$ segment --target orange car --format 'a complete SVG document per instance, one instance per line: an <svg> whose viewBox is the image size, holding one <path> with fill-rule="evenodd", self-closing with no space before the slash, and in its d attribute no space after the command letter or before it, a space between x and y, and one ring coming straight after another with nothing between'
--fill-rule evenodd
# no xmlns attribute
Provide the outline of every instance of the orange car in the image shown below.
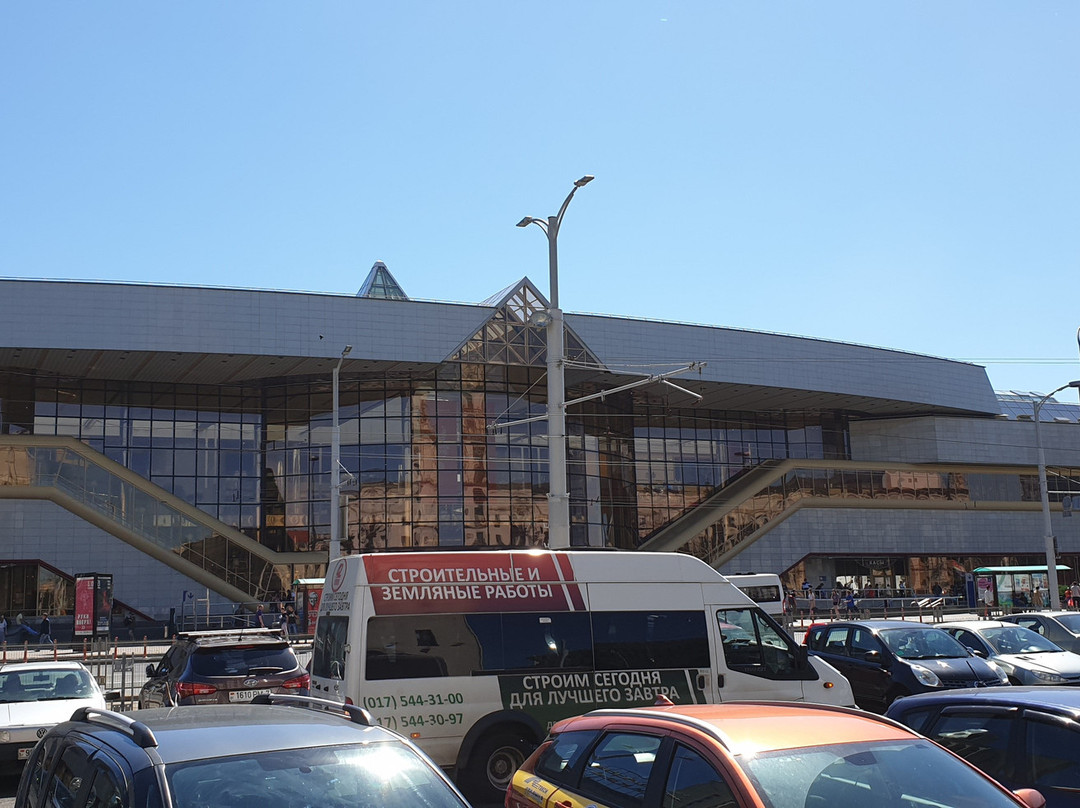
<svg viewBox="0 0 1080 808"><path fill-rule="evenodd" d="M942 747L889 719L852 709L803 703L735 702L717 705L669 705L640 709L600 710L556 723L547 739L514 775L506 793L505 808L683 808L1002 808L1041 808L1046 802L1038 791L1025 788L1013 793Z"/></svg>

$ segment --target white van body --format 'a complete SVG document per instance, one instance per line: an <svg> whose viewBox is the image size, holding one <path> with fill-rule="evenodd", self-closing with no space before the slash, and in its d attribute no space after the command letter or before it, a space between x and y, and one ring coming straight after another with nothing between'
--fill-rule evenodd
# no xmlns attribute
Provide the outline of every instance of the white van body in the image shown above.
<svg viewBox="0 0 1080 808"><path fill-rule="evenodd" d="M723 576L737 587L767 613L773 616L781 616L784 612L783 595L784 591L780 577L774 573L741 573L737 574L727 574Z"/></svg>
<svg viewBox="0 0 1080 808"><path fill-rule="evenodd" d="M380 723L412 737L439 765L453 771L459 783L476 802L499 801L512 774L557 720L598 708L651 705L661 693L677 703L768 699L855 705L850 685L836 669L797 646L784 630L723 576L697 558L685 554L608 551L511 550L378 553L339 557L329 563L318 617L311 671L311 695L354 703L368 709Z"/></svg>

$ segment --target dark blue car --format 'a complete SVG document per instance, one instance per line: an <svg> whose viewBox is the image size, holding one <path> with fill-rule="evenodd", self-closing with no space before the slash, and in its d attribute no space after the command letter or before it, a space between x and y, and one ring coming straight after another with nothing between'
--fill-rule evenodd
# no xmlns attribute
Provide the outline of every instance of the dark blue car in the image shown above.
<svg viewBox="0 0 1080 808"><path fill-rule="evenodd" d="M1080 687L1036 686L954 691L916 695L894 702L886 714L941 744L978 767L1010 789L1035 788L1046 798L1048 808L1077 808L1080 804Z"/></svg>
<svg viewBox="0 0 1080 808"><path fill-rule="evenodd" d="M895 620L867 620L825 623L814 626L807 633L806 644L811 652L823 658L840 671L850 682L856 704L866 710L882 712L897 699L911 694L967 687L994 687L1009 684L1007 674L993 663L978 657L948 633L938 628L918 622Z"/></svg>

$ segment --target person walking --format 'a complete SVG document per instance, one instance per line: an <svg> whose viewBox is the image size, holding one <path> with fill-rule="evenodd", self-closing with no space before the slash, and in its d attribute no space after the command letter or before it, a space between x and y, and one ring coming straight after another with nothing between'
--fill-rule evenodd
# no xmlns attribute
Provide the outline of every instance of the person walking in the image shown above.
<svg viewBox="0 0 1080 808"><path fill-rule="evenodd" d="M1080 608L1080 582L1076 582L1074 581L1069 589L1069 593L1073 602L1072 605L1075 608Z"/></svg>
<svg viewBox="0 0 1080 808"><path fill-rule="evenodd" d="M51 631L51 622L48 613L44 613L39 626L39 642L42 644L52 644Z"/></svg>
<svg viewBox="0 0 1080 808"><path fill-rule="evenodd" d="M816 595L815 590L811 588L807 591L808 601L808 611L811 622L813 622L815 616L816 602Z"/></svg>
<svg viewBox="0 0 1080 808"><path fill-rule="evenodd" d="M1044 598L1040 587L1036 585L1031 597L1031 606L1033 609L1040 610L1044 607Z"/></svg>
<svg viewBox="0 0 1080 808"><path fill-rule="evenodd" d="M6 638L8 623L5 615L0 613L0 646L6 645L7 638Z"/></svg>
<svg viewBox="0 0 1080 808"><path fill-rule="evenodd" d="M262 604L260 603L257 607L255 615L255 626L258 628L265 628L266 626L264 615L264 609Z"/></svg>

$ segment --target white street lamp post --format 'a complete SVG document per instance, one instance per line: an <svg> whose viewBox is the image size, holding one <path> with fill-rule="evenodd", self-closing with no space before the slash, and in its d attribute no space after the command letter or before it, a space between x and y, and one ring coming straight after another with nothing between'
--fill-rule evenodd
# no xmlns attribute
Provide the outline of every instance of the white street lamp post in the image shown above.
<svg viewBox="0 0 1080 808"><path fill-rule="evenodd" d="M329 560L333 560L341 555L340 498L341 494L340 467L339 382L339 372L345 357L353 350L351 345L346 344L332 373L332 387L333 409L331 444L331 496Z"/></svg>
<svg viewBox="0 0 1080 808"><path fill-rule="evenodd" d="M547 411L549 454L549 548L560 549L570 548L569 499L567 484L565 417L564 351L564 333L562 312L559 305L557 239L563 217L576 191L594 179L593 175L586 175L576 181L557 214L546 218L525 217L516 225L522 228L534 223L546 233L549 247L549 306L546 325L547 385Z"/></svg>
<svg viewBox="0 0 1080 808"><path fill-rule="evenodd" d="M1040 429L1040 411L1045 402L1057 393L1067 388L1080 388L1080 381L1072 381L1061 386L1034 403L1034 420L1040 493L1044 528L1045 552L1046 557L1051 610L1060 610L1061 602L1058 584L1055 539L1053 532L1049 502L1045 456Z"/></svg>

